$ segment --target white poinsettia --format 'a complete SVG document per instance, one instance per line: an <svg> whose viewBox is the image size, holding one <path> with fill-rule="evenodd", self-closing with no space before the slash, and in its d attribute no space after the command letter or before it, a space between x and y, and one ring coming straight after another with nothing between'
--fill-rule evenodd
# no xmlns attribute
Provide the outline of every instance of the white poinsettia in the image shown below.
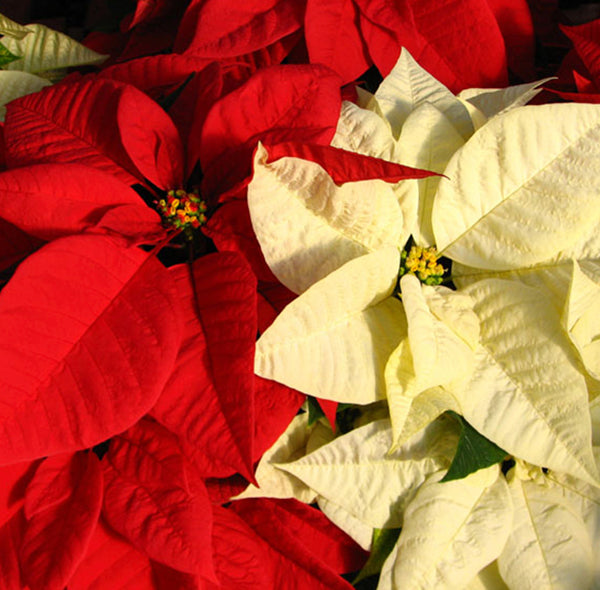
<svg viewBox="0 0 600 590"><path fill-rule="evenodd" d="M534 84L506 90L470 92L456 98L403 52L397 66L373 96L361 95L368 108L345 104L334 140L336 146L442 172L445 177L403 181L394 186L375 180L337 186L318 164L288 157L270 163L259 148L248 196L253 225L268 263L282 282L300 294L258 341L255 371L316 396L337 401L364 404L387 397L394 431L393 443L397 446L449 408L463 414L483 435L517 457L597 483L599 474L593 461L588 397L597 361L597 276L593 262L600 260L600 106L569 104L521 107L536 92ZM452 261L458 291L419 284L415 277L438 273L431 264L431 242ZM560 293L548 291L544 280L553 269L581 269ZM404 247L409 233L424 246L412 262L413 252L402 254L401 299L396 297L397 255ZM467 265L474 271L470 280L465 279Z"/></svg>
<svg viewBox="0 0 600 590"><path fill-rule="evenodd" d="M64 76L68 67L101 64L107 57L91 50L64 34L40 24L21 25L0 14L0 87L0 120L4 119L6 104L12 100L40 90Z"/></svg>
<svg viewBox="0 0 600 590"><path fill-rule="evenodd" d="M319 165L292 157L270 162L259 148L248 198L254 228L266 258L277 277L300 295L258 340L255 366L257 373L329 400L363 404L387 398L391 422L368 424L295 461L277 466L312 488L348 530L359 531L364 546L364 528L404 524L397 551L387 560L379 589L479 586L495 581L513 588L535 588L540 579L551 588L585 587L598 576L589 557L598 546L597 520L598 452L591 423L598 423L600 311L600 106L580 104L523 106L536 92L536 84L501 90L472 90L455 97L403 52L398 64L374 96L360 92L360 106L344 103L333 146L444 174L387 185L379 180L337 186ZM496 466L459 482L438 482L447 465L431 466L435 452L407 448L448 409L462 415L478 431L518 461L507 479ZM417 469L427 457L431 468L415 479L397 476L396 469ZM435 283L448 258L455 290ZM410 234L417 248L406 246Z"/></svg>

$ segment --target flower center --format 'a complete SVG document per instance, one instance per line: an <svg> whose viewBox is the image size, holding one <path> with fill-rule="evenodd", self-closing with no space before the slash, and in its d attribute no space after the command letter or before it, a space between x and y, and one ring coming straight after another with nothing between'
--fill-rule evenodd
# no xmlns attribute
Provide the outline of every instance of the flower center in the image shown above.
<svg viewBox="0 0 600 590"><path fill-rule="evenodd" d="M413 274L423 283L427 285L438 285L442 283L445 270L443 266L438 263L438 255L435 247L424 248L420 246L412 246L409 251L403 250L401 256L400 276L407 274Z"/></svg>
<svg viewBox="0 0 600 590"><path fill-rule="evenodd" d="M207 220L205 214L207 208L206 204L199 196L197 192L193 192L189 193L181 189L176 190L169 190L165 198L158 201L157 204L159 212L166 223L178 229L190 230L198 228L205 224Z"/></svg>

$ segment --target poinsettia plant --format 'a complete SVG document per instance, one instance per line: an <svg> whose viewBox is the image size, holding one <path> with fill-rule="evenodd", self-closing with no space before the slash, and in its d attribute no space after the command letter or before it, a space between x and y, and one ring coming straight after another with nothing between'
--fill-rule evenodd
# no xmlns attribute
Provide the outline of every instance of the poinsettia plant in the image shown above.
<svg viewBox="0 0 600 590"><path fill-rule="evenodd" d="M72 69L64 79L9 102L2 131L0 191L0 589L301 589L492 587L592 587L600 582L595 556L600 549L598 291L598 106L580 104L525 106L547 81L534 79L533 27L526 1L399 2L257 0L250 3L141 0L113 33L95 33L83 46L43 27L0 19L0 57L12 72ZM453 30L436 26L451 18Z"/></svg>

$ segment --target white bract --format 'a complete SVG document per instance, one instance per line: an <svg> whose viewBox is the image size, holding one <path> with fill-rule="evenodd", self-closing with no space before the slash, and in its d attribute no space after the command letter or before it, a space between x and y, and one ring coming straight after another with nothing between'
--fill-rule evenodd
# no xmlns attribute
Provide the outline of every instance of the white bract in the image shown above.
<svg viewBox="0 0 600 590"><path fill-rule="evenodd" d="M356 523L377 527L404 525L397 548L388 559L381 576L380 589L482 587L490 580L518 587L587 588L596 577L590 555L598 546L597 499L579 503L573 498L594 496L599 480L589 401L598 400L600 361L600 106L583 104L523 105L536 94L539 83L499 90L472 89L455 96L404 53L374 96L361 90L358 105L344 102L333 146L444 175L386 185L381 179L337 186L320 166L294 157L269 162L264 148L258 150L248 199L253 225L268 264L282 282L299 294L257 342L255 372L324 399L361 405L387 398L391 422L372 422L280 468L301 480L329 504L349 530L365 530ZM456 482L439 483L447 461L431 446L414 444L446 409L462 414L478 431L518 460L507 479L496 466ZM419 247L434 247L452 262L451 276L456 289L423 285L414 274L405 274L397 284L400 256L410 235ZM594 424L598 423L598 402L591 401Z"/></svg>
<svg viewBox="0 0 600 590"><path fill-rule="evenodd" d="M6 103L39 90L66 75L66 68L87 65L96 65L105 61L107 57L91 50L64 34L40 24L21 25L0 14L0 45L17 58L1 67L0 76L0 120L4 120Z"/></svg>

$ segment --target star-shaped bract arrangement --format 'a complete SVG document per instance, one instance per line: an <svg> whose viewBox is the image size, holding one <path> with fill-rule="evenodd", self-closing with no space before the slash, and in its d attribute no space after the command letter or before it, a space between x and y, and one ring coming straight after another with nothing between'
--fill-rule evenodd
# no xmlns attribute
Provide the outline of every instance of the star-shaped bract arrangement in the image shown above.
<svg viewBox="0 0 600 590"><path fill-rule="evenodd" d="M324 510L341 507L346 531L363 540L360 524L378 529L403 526L398 543L382 570L378 588L435 588L466 584L496 558L502 578L511 588L541 579L561 587L590 584L593 576L592 547L597 546L598 472L592 441L590 403L597 404L598 271L598 172L595 162L600 111L596 105L524 106L541 82L496 91L467 90L455 96L404 54L374 95L361 93L362 106L344 103L333 145L444 173L440 176L391 183L375 180L338 185L318 164L290 156L269 164L265 151L258 151L248 195L252 222L268 264L278 278L299 295L257 341L256 372L327 400L369 406L387 401L391 421L374 421L328 443L321 439L296 448L295 455L283 438L264 461L298 478L325 501ZM453 453L422 442L443 425L444 437L454 436L455 424L437 418L448 409L463 416L476 430L504 450L506 479L498 464L453 482L438 482L449 466ZM274 494L305 499L307 491L284 485L269 471ZM448 265L454 288L426 283L440 275L439 265ZM435 245L443 257L425 273ZM568 530L568 543L552 530ZM541 507L526 513L527 502ZM406 246L410 237L420 248Z"/></svg>

